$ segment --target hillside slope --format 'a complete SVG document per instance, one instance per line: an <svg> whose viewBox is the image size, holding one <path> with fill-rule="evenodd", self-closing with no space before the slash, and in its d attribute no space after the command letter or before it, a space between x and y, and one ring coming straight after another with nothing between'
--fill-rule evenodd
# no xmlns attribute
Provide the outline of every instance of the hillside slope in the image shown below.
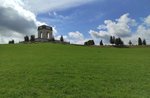
<svg viewBox="0 0 150 98"><path fill-rule="evenodd" d="M65 45L53 44L45 43L47 44L29 44L7 45L0 45L0 98L149 98L150 96L150 48L109 48L87 47L69 45Z"/></svg>

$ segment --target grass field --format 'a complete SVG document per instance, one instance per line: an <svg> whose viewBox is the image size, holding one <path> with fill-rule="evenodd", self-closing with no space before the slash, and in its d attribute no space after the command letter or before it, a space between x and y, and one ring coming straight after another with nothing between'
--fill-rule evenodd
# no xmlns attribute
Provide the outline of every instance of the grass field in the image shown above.
<svg viewBox="0 0 150 98"><path fill-rule="evenodd" d="M46 43L44 44L27 44L5 45L0 45L0 98L150 98L150 48L111 48L113 47L108 48L88 47L68 45L63 45Z"/></svg>

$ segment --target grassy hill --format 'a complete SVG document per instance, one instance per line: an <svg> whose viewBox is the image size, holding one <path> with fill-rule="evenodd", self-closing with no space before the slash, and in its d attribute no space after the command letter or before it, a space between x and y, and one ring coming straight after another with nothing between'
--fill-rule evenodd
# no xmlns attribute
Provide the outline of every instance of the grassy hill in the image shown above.
<svg viewBox="0 0 150 98"><path fill-rule="evenodd" d="M69 45L65 45L53 44L46 43L44 44L28 44L6 45L0 45L0 98L150 98L150 48L110 48L86 47Z"/></svg>

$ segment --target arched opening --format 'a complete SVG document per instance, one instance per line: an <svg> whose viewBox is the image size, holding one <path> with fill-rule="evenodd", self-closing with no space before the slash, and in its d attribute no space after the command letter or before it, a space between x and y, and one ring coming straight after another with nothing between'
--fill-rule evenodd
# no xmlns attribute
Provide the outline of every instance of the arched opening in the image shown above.
<svg viewBox="0 0 150 98"><path fill-rule="evenodd" d="M43 33L41 31L40 35L42 39L43 37Z"/></svg>
<svg viewBox="0 0 150 98"><path fill-rule="evenodd" d="M49 32L47 32L47 39L49 39Z"/></svg>

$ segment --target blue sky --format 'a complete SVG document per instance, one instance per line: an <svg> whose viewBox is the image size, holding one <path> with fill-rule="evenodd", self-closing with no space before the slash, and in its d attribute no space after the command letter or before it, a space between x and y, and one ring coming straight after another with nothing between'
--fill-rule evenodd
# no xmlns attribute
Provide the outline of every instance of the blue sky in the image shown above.
<svg viewBox="0 0 150 98"><path fill-rule="evenodd" d="M148 16L150 13L150 1L148 0L123 0L105 0L101 1L97 0L88 4L83 5L59 11L40 13L37 18L38 20L43 21L50 25L56 26L58 31L62 34L67 34L68 32L75 31L79 31L83 33L84 33L85 36L88 36L88 31L91 29L96 29L96 28L99 24L103 24L105 19L106 20L109 19L114 20L118 18L122 15L126 13L130 13L130 17L135 19L140 22L142 18ZM66 17L66 19L64 18L58 17L53 14L54 12L61 16ZM51 13L51 15L48 14Z"/></svg>
<svg viewBox="0 0 150 98"><path fill-rule="evenodd" d="M7 41L4 39L11 39L10 36L16 40L20 40L24 35L28 35L35 34L36 36L36 30L38 25L45 24L47 24L54 27L57 32L56 38L57 37L61 36L59 35L64 35L66 39L67 40L71 40L72 43L83 44L83 42L89 39L93 39L97 42L100 40L104 40L107 44L108 36L113 35L118 37L122 37L125 42L127 43L129 39L133 40L136 44L136 40L139 36L145 39L150 40L148 37L150 36L150 1L148 0L81 0L60 0L62 1L56 0L45 0L44 2L40 0L9 0L9 2L5 0L0 0L0 10L2 14L4 10L6 12L8 12L8 16L13 16L13 20L12 17L4 17L4 15L0 14L4 19L0 21L1 22L0 27L1 28L0 33L1 36L0 41L2 43ZM6 18L11 22L17 25L15 27L6 21L4 21L5 19ZM21 30L16 27L18 26L22 27L23 26L27 28L28 29L24 29L20 32ZM17 18L23 19L21 23L18 23ZM7 31L11 32L13 33L9 34L3 33ZM7 10L8 7L12 10L11 13ZM104 27L100 29L97 28L100 27ZM79 38L81 40L83 40L78 42ZM5 22L5 25L1 23ZM26 32L31 32L29 33L24 33ZM29 28L29 24L31 25ZM139 33L142 32L144 33Z"/></svg>

